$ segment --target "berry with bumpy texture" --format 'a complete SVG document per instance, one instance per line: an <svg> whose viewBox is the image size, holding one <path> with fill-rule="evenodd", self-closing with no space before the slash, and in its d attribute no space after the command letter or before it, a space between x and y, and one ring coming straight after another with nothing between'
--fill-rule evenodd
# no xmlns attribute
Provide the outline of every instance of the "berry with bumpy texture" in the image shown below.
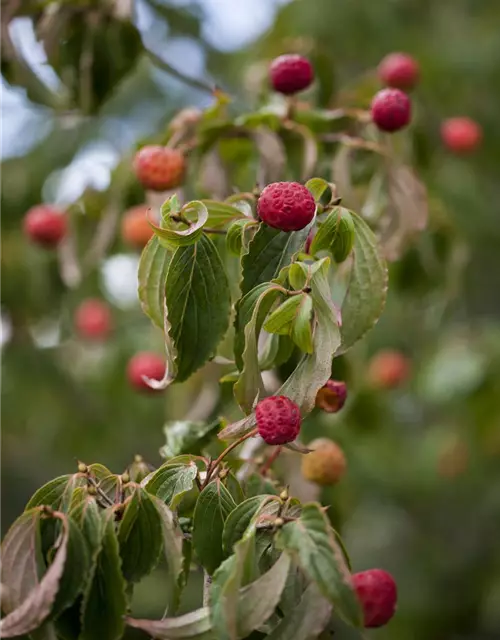
<svg viewBox="0 0 500 640"><path fill-rule="evenodd" d="M328 413L336 413L344 406L347 396L347 388L345 382L330 379L317 393L315 401L315 406Z"/></svg>
<svg viewBox="0 0 500 640"><path fill-rule="evenodd" d="M291 442L296 439L300 430L301 421L300 408L291 400L285 396L271 396L260 401L255 408L258 433L268 445L282 445Z"/></svg>
<svg viewBox="0 0 500 640"><path fill-rule="evenodd" d="M112 329L112 319L109 307L101 300L92 298L83 301L76 310L74 319L75 327L78 333L84 338L92 340L103 340L108 337Z"/></svg>
<svg viewBox="0 0 500 640"><path fill-rule="evenodd" d="M67 225L66 218L63 212L51 205L38 205L31 208L25 216L23 223L24 234L31 240L36 243L47 248L56 247L65 236L67 231Z"/></svg>
<svg viewBox="0 0 500 640"><path fill-rule="evenodd" d="M314 198L306 187L296 182L276 182L265 187L260 196L257 205L257 211L263 222L270 226L287 232L299 230L307 226L314 217L316 206Z"/></svg>
<svg viewBox="0 0 500 640"><path fill-rule="evenodd" d="M392 350L384 350L377 353L370 361L368 371L368 377L372 384L381 388L394 388L399 386L407 380L410 374L410 361L405 355L398 351Z"/></svg>
<svg viewBox="0 0 500 640"><path fill-rule="evenodd" d="M441 126L441 137L444 144L449 150L457 154L464 154L469 153L475 150L482 140L482 129L475 121L467 117L456 117L445 120Z"/></svg>
<svg viewBox="0 0 500 640"><path fill-rule="evenodd" d="M378 74L381 82L389 87L396 88L403 90L410 90L418 83L420 74L420 69L416 60L407 54L399 52L394 52L383 58L378 67Z"/></svg>
<svg viewBox="0 0 500 640"><path fill-rule="evenodd" d="M313 451L303 456L301 464L301 470L303 477L307 480L322 486L326 486L336 484L345 473L347 465L345 456L342 450L337 444L330 440L325 438L320 438L307 445Z"/></svg>
<svg viewBox="0 0 500 640"><path fill-rule="evenodd" d="M136 155L134 161L134 169L138 179L146 189L161 191L177 187L182 182L185 169L185 160L183 154L177 150L157 145L148 145L139 150Z"/></svg>
<svg viewBox="0 0 500 640"><path fill-rule="evenodd" d="M121 228L121 233L123 241L127 244L139 248L143 248L148 242L154 234L154 232L148 220L149 207L145 204L133 207L126 211L122 219Z"/></svg>
<svg viewBox="0 0 500 640"><path fill-rule="evenodd" d="M385 625L393 616L396 610L397 598L397 586L392 576L386 571L379 569L372 569L366 571L357 573L352 576L353 585L363 610L364 618L364 626L368 628L373 628Z"/></svg>
<svg viewBox="0 0 500 640"><path fill-rule="evenodd" d="M143 376L156 380L161 380L165 372L165 364L162 358L154 352L141 352L134 355L129 362L127 368L127 374L130 384L137 389L143 391L149 391L153 392L157 390L151 388L144 380Z"/></svg>
<svg viewBox="0 0 500 640"><path fill-rule="evenodd" d="M301 91L309 87L314 79L314 70L309 60L301 55L295 54L285 54L273 60L270 66L270 77L271 83L274 89L279 92L286 95L291 95Z"/></svg>
<svg viewBox="0 0 500 640"><path fill-rule="evenodd" d="M411 116L411 103L410 99L404 92L399 89L391 88L380 90L374 97L371 104L371 113L373 121L380 130L391 133L401 129L410 123Z"/></svg>

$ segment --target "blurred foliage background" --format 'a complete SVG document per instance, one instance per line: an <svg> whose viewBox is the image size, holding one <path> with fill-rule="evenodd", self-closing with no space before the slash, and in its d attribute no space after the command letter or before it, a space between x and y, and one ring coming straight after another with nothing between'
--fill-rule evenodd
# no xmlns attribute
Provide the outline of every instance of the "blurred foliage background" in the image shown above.
<svg viewBox="0 0 500 640"><path fill-rule="evenodd" d="M2 472L2 532L8 528L39 484L74 468L77 459L102 462L119 473L137 452L158 465L163 422L196 414L200 392L214 399L211 414L226 413L231 390L217 394L218 365L209 365L186 384L170 387L165 394L139 395L126 384L126 361L139 349L162 350L162 336L140 312L136 292L137 256L117 236L106 259L73 290L62 283L56 256L27 244L20 225L26 209L42 201L68 206L79 200L74 224L98 223L114 166L141 141L160 135L179 107L209 105L210 94L168 72L170 64L187 76L218 84L232 95L237 108L251 108L261 96L268 60L291 50L311 56L319 78L316 98L324 108L351 97L354 105L364 104L378 87L374 69L385 53L401 49L415 56L422 66L422 81L414 93L415 115L410 134L415 164L429 191L431 214L429 229L391 270L388 306L376 329L347 357L335 361L334 374L348 382L350 394L345 410L337 416L311 415L304 428L307 439L326 434L344 446L349 466L346 479L322 496L351 553L355 570L378 566L394 573L401 593L398 613L388 627L365 636L391 640L488 640L500 637L500 306L500 206L498 105L500 98L500 3L474 0L400 0L343 2L339 0L191 0L146 0L110 3L112 18L94 20L96 3L82 0L57 4L71 10L66 21L40 9L57 3L2 2ZM114 334L105 344L89 345L74 336L72 313L86 296L106 297L113 307ZM365 377L368 358L382 347L402 350L412 361L412 376L401 388L384 392L372 390ZM456 158L445 151L438 136L441 120L454 115L469 115L483 126L484 142L474 157ZM161 570L139 587L136 614L155 617L162 614ZM123 210L144 200L142 190L134 185L121 191L115 205ZM194 575L184 608L193 606L201 585ZM349 639L355 633L339 627L334 638ZM84 63L89 50L94 51L90 73ZM46 49L35 39L34 26Z"/></svg>

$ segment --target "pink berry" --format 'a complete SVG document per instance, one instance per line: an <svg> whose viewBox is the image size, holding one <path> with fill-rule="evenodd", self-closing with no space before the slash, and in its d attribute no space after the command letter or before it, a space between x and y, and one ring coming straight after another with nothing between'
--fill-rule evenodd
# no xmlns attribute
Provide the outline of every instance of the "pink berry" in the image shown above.
<svg viewBox="0 0 500 640"><path fill-rule="evenodd" d="M92 340L102 340L107 338L112 329L112 319L109 307L102 301L98 299L88 299L83 301L77 309L75 313L74 321L77 332L84 338Z"/></svg>
<svg viewBox="0 0 500 640"><path fill-rule="evenodd" d="M163 359L155 353L151 352L141 352L134 355L128 363L127 372L128 379L132 386L139 390L146 391L155 391L143 380L143 376L156 380L161 380L165 372L165 364Z"/></svg>
<svg viewBox="0 0 500 640"><path fill-rule="evenodd" d="M407 54L399 52L395 52L387 55L380 63L378 69L378 74L381 81L389 87L396 88L403 90L411 90L418 82L420 74L420 69L416 60Z"/></svg>
<svg viewBox="0 0 500 640"><path fill-rule="evenodd" d="M451 151L458 154L473 152L478 146L482 139L482 130L479 124L467 117L456 117L445 120L441 127L441 137L445 146Z"/></svg>
<svg viewBox="0 0 500 640"><path fill-rule="evenodd" d="M157 145L148 145L139 150L136 155L134 161L134 169L139 180L146 189L161 191L174 188L180 185L184 176L185 166L185 162L183 154L177 150L164 147Z"/></svg>
<svg viewBox="0 0 500 640"><path fill-rule="evenodd" d="M286 95L294 94L303 90L310 86L314 77L314 70L309 60L301 55L295 54L286 54L274 59L270 67L270 78L273 88L277 91Z"/></svg>
<svg viewBox="0 0 500 640"><path fill-rule="evenodd" d="M375 387L388 389L397 387L401 385L409 378L411 371L411 364L409 359L402 353L398 351L389 349L382 350L375 354L369 363L368 370L368 377L370 381Z"/></svg>
<svg viewBox="0 0 500 640"><path fill-rule="evenodd" d="M314 198L307 188L297 182L276 182L265 187L260 196L257 205L258 213L263 222L272 227L285 231L292 231L299 230L307 226L313 219L316 207Z"/></svg>
<svg viewBox="0 0 500 640"><path fill-rule="evenodd" d="M330 379L317 393L315 403L316 407L319 408L328 413L336 413L344 406L347 396L347 388L345 382Z"/></svg>
<svg viewBox="0 0 500 640"><path fill-rule="evenodd" d="M373 627L379 627L384 625L391 619L395 612L397 600L397 589L396 584L392 576L384 570L378 569L372 569L366 571L354 574L352 578L354 588L361 603L364 615L364 626L368 628Z"/></svg>
<svg viewBox="0 0 500 640"><path fill-rule="evenodd" d="M66 218L63 212L51 205L38 205L31 208L25 216L23 223L24 234L31 240L36 243L47 248L52 248L58 245L66 234L67 228Z"/></svg>
<svg viewBox="0 0 500 640"><path fill-rule="evenodd" d="M256 411L256 417L258 432L265 442L270 445L281 445L291 442L296 439L300 430L301 421L300 408L291 400L285 396L272 396L262 400L257 404Z"/></svg>
<svg viewBox="0 0 500 640"><path fill-rule="evenodd" d="M394 132L404 127L410 122L411 116L411 103L409 97L399 89L391 88L380 90L374 97L371 106L371 111L372 119L379 129L388 132Z"/></svg>

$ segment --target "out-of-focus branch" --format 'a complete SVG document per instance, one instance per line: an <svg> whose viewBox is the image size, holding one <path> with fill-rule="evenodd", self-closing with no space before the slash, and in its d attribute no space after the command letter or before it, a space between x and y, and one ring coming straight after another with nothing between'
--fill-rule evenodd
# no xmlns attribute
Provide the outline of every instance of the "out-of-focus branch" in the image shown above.
<svg viewBox="0 0 500 640"><path fill-rule="evenodd" d="M156 67L168 73L172 76L183 82L187 85L204 92L213 95L216 89L215 85L211 85L203 81L184 74L184 73L180 71L149 50L146 50L146 54Z"/></svg>

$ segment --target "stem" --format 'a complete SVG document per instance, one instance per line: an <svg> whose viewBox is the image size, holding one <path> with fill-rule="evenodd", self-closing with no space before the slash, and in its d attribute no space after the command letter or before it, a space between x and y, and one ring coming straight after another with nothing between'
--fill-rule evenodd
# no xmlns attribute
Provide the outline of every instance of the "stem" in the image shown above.
<svg viewBox="0 0 500 640"><path fill-rule="evenodd" d="M173 221L177 222L182 223L188 226L191 226L191 224L187 218L181 213L177 214L171 214L170 217Z"/></svg>
<svg viewBox="0 0 500 640"><path fill-rule="evenodd" d="M212 577L208 574L206 570L204 570L204 574L203 595L203 606L208 606L209 600L210 587L212 583Z"/></svg>
<svg viewBox="0 0 500 640"><path fill-rule="evenodd" d="M203 488L208 484L213 474L216 469L227 455L229 453L243 442L249 438L254 436L258 434L258 429L256 428L251 431L229 445L219 456L214 462L209 465L204 483L203 484Z"/></svg>
<svg viewBox="0 0 500 640"><path fill-rule="evenodd" d="M98 484L91 476L87 476L87 479L88 483L96 489L97 493L108 506L114 506L115 503L102 491L98 485Z"/></svg>
<svg viewBox="0 0 500 640"><path fill-rule="evenodd" d="M284 446L280 445L276 446L273 452L269 457L260 470L260 474L263 476L266 476L270 468L282 451L283 447Z"/></svg>
<svg viewBox="0 0 500 640"><path fill-rule="evenodd" d="M180 71L149 50L146 50L146 54L155 65L156 66L191 87L207 93L213 96L216 87L195 78L193 78L184 74Z"/></svg>

